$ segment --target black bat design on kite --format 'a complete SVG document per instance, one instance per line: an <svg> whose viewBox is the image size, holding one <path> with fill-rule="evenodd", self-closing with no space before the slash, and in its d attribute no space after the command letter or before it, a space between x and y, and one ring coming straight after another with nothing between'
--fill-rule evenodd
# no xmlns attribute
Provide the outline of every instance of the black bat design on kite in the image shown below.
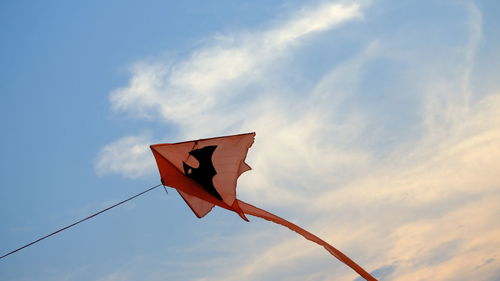
<svg viewBox="0 0 500 281"><path fill-rule="evenodd" d="M217 173L213 165L212 161L212 157L213 153L217 147L216 145L206 146L202 148L193 150L188 153L198 160L199 164L198 169L190 166L184 162L183 163L184 174L195 181L205 190L217 198L222 201L222 198L214 186L212 179Z"/></svg>

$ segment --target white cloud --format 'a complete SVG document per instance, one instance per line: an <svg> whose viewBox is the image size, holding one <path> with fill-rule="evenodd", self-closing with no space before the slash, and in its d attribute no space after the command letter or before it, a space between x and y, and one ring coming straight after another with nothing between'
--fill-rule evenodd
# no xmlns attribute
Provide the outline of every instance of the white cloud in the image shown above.
<svg viewBox="0 0 500 281"><path fill-rule="evenodd" d="M99 153L96 165L96 171L98 174L119 173L126 177L135 178L147 174L151 174L155 169L153 157L149 148L151 142L150 138L143 136L129 136L120 139L103 147Z"/></svg>
<svg viewBox="0 0 500 281"><path fill-rule="evenodd" d="M326 3L311 9L305 9L286 22L279 24L268 31L236 34L216 38L212 43L196 51L187 59L174 64L166 63L158 63L154 64L142 63L135 64L132 69L132 78L128 86L115 90L110 97L114 110L125 111L144 117L150 117L155 114L159 115L160 119L176 123L186 133L195 130L198 136L227 130L228 122L235 124L246 120L244 113L251 113L255 106L260 107L259 98L268 94L247 91L246 87L266 81L272 84L272 75L269 70L277 60L289 53L296 43L310 35L337 27L341 23L360 18L361 8L359 4L346 5ZM253 99L252 104L237 108L233 106L234 100L243 99ZM217 127L220 122L213 122L204 117L209 111L212 118L218 118L225 121L223 126Z"/></svg>

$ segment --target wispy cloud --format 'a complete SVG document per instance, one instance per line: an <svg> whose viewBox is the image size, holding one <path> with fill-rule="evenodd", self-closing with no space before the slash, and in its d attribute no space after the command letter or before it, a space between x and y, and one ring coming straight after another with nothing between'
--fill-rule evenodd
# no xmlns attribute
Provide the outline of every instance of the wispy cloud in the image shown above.
<svg viewBox="0 0 500 281"><path fill-rule="evenodd" d="M98 159L96 163L96 170L98 174L115 173L119 173L126 177L134 178L154 172L154 165L151 161L149 153L149 144L151 144L151 139L146 136L142 135L140 136L130 136L122 138L103 147L98 155Z"/></svg>
<svg viewBox="0 0 500 281"><path fill-rule="evenodd" d="M360 5L324 4L314 8L305 9L287 21L265 31L231 34L214 38L212 42L194 52L189 58L175 63L161 63L153 64L141 62L132 67L132 78L129 85L115 91L111 94L112 105L115 110L131 112L143 117L150 117L154 114L162 120L174 122L186 133L195 129L201 134L227 130L228 122L237 123L245 120L242 109L251 114L252 105L241 106L242 99L252 100L253 106L258 106L258 99L268 93L253 91L246 88L256 84L272 83L272 77L266 77L276 60L289 54L294 46L309 36L334 28L342 23L360 18L361 9ZM211 120L216 118L226 121L221 125ZM203 117L210 111L210 120ZM240 101L240 106L236 107L234 103ZM208 131L206 124L211 124Z"/></svg>
<svg viewBox="0 0 500 281"><path fill-rule="evenodd" d="M281 123L285 121L287 116L280 117L278 104L282 101L272 99L273 93L268 93L267 85L272 86L273 82L272 67L276 60L289 54L294 46L306 37L322 31L334 28L344 22L360 18L361 8L359 4L342 5L338 4L325 4L312 8L303 9L288 21L278 24L266 31L250 32L216 37L204 47L196 51L188 58L175 63L167 62L150 63L146 62L138 62L131 67L132 77L128 86L115 90L111 95L112 108L116 111L124 111L137 117L152 119L177 125L183 137L194 137L207 136L239 130L248 117L258 115L264 110L276 110L276 115L273 119L282 118ZM137 137L129 137L115 143L107 145L100 154L96 168L99 173L112 172L121 172L135 176L142 174L146 171L147 162L151 162L144 153L139 156ZM124 145L132 149L134 159L125 159ZM264 122L274 122L267 118L262 118ZM251 88L258 86L260 90Z"/></svg>
<svg viewBox="0 0 500 281"><path fill-rule="evenodd" d="M479 98L470 82L472 73L477 67L475 58L483 36L481 12L473 4L454 3L459 16L449 16L450 25L433 23L426 28L421 18L398 6L400 10L383 9L384 2L377 2L371 7L359 3L355 4L326 3L305 8L281 23L276 23L265 30L220 35L184 59L152 63L144 61L134 64L130 84L111 93L112 106L114 110L178 127L176 139L205 137L228 133L257 131L257 139L248 158L255 172L242 174L238 191L242 199L263 207L270 207L312 230L348 253L369 269L377 269L388 280L491 280L499 270L500 214L497 206L500 201L498 169L500 165L500 86ZM209 265L204 280L233 280L235 275L245 280L268 280L291 273L301 280L330 280L334 274L339 280L354 279L353 273L337 264L322 267L313 273L308 269L329 259L305 241L292 235L287 239L276 239L278 229L235 237L223 243L234 243L239 248ZM104 147L98 158L97 170L140 176L153 169L145 137L127 137ZM358 35L343 58L328 58L329 49L343 43L342 31L349 28L349 21ZM384 19L397 11L409 13L401 25L388 25ZM324 59L326 66L320 71L297 58ZM274 244L251 243L253 235ZM451 40L437 35L450 33L464 40ZM314 44L320 44L321 55L309 53ZM458 21L464 26L458 30L452 28ZM288 264L302 264L292 270ZM298 75L311 72L309 78ZM419 33L413 27L421 24ZM209 248L214 242L202 244Z"/></svg>

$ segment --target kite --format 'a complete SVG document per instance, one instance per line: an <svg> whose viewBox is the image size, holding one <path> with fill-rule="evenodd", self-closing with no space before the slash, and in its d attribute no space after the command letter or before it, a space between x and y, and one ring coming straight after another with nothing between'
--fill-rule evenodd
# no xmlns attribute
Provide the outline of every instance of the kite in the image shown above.
<svg viewBox="0 0 500 281"><path fill-rule="evenodd" d="M246 215L252 215L284 226L297 233L305 238L322 246L332 255L351 268L366 280L372 281L376 279L343 253L315 235L296 225L280 217L240 200L236 196L236 186L238 177L243 173L251 169L249 165L245 163L247 153L254 141L255 133L247 133L238 135L226 136L175 143L156 144L150 146L157 163L161 179L161 183L93 214L0 256L0 260L6 257L96 216L127 202L160 186L169 186L176 189L197 217L202 218L217 206L236 212L244 221L249 221Z"/></svg>
<svg viewBox="0 0 500 281"><path fill-rule="evenodd" d="M252 215L284 226L297 233L305 238L322 246L332 255L350 267L366 280L377 280L344 254L317 236L284 219L266 211L242 201L236 198L236 186L238 177L243 173L251 169L249 165L245 163L246 154L254 141L255 133L241 134L174 143L155 144L150 146L159 170L162 185L171 187L177 190L180 195L198 218L202 218L216 206L235 212L245 221L249 221L246 215Z"/></svg>

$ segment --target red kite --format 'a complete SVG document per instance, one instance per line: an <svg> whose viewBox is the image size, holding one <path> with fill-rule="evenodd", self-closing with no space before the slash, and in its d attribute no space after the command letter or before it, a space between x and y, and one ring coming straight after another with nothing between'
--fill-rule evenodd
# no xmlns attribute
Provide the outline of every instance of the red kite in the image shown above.
<svg viewBox="0 0 500 281"><path fill-rule="evenodd" d="M236 212L243 220L248 221L246 215L253 215L284 226L296 232L305 238L322 246L335 257L350 267L367 280L376 280L370 274L341 252L323 240L311 233L288 221L266 211L236 199L236 185L238 177L244 172L252 169L244 162L248 151L254 141L255 133L244 134L211 138L175 143L156 144L150 146L156 160L160 174L162 184L176 189L198 218L205 216L215 205Z"/></svg>

